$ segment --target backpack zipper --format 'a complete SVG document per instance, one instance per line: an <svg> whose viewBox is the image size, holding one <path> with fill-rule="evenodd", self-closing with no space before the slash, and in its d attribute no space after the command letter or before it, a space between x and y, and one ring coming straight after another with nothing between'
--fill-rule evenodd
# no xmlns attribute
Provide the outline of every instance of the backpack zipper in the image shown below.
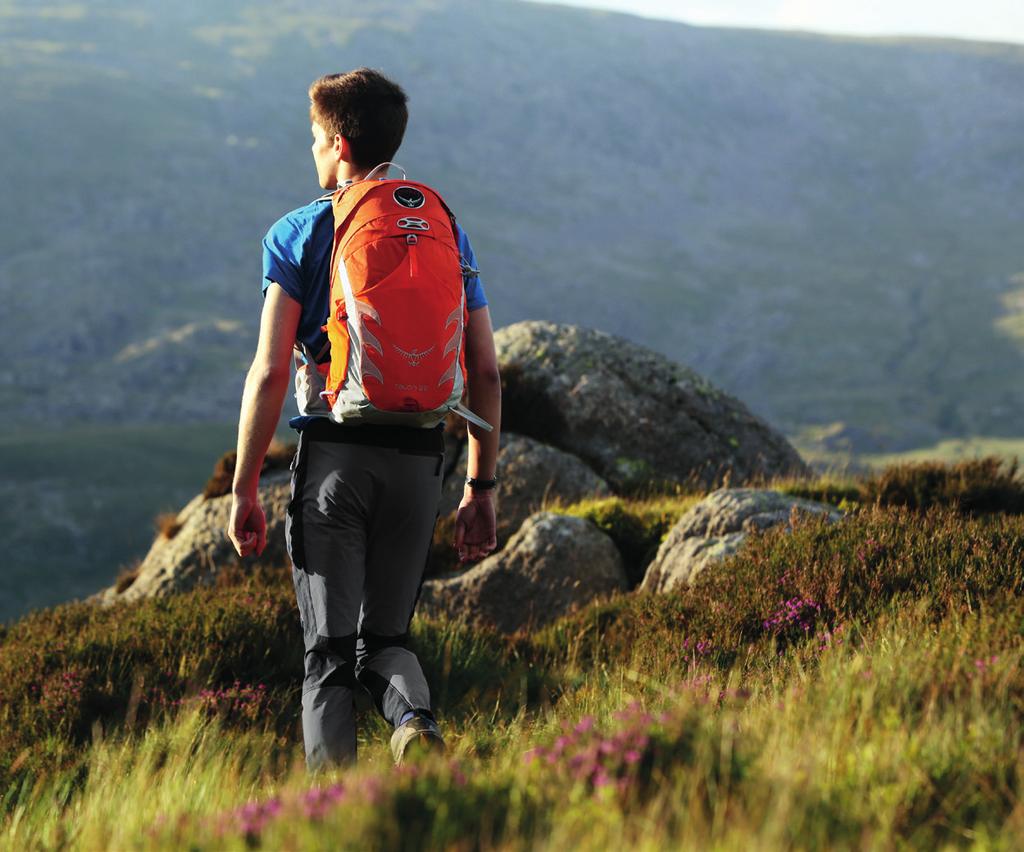
<svg viewBox="0 0 1024 852"><path fill-rule="evenodd" d="M418 243L418 239L416 235L412 234L406 234L406 242L408 247L409 263L409 270L410 278L414 278L418 274L417 253L414 248Z"/></svg>

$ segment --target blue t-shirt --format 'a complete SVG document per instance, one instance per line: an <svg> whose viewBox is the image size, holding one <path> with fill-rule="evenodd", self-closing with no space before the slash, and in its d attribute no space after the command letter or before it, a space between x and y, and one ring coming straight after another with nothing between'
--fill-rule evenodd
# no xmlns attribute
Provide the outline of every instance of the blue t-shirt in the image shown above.
<svg viewBox="0 0 1024 852"><path fill-rule="evenodd" d="M314 353L322 352L328 337L321 329L328 317L330 264L333 241L334 223L331 202L329 198L314 201L285 215L270 228L263 241L263 295L271 282L275 282L292 298L303 305L296 336L298 342ZM470 312L488 305L479 275L465 278L467 307ZM476 259L468 237L457 223L458 245L462 258L469 267L476 269Z"/></svg>

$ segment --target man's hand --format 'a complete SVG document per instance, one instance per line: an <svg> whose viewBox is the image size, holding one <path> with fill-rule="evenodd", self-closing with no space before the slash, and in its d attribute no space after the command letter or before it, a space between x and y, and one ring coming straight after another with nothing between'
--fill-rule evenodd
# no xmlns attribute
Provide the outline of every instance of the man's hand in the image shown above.
<svg viewBox="0 0 1024 852"><path fill-rule="evenodd" d="M496 548L496 528L495 509L490 494L485 492L475 494L471 492L464 496L456 515L454 544L461 564L485 557Z"/></svg>
<svg viewBox="0 0 1024 852"><path fill-rule="evenodd" d="M243 496L235 494L233 498L228 527L228 536L240 558L253 554L262 555L266 544L266 522L264 513L256 496Z"/></svg>

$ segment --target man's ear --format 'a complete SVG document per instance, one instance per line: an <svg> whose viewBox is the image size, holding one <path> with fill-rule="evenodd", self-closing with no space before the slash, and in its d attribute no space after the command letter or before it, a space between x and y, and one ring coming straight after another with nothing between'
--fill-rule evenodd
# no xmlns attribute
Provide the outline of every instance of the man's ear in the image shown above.
<svg viewBox="0 0 1024 852"><path fill-rule="evenodd" d="M346 137L336 134L334 138L334 152L340 161L351 163L351 146L349 141Z"/></svg>

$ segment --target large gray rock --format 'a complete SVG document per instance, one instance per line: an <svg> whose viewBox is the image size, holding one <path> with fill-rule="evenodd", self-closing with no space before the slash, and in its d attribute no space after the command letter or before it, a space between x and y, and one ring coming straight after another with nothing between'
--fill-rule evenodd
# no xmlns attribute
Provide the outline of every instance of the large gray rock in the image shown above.
<svg viewBox="0 0 1024 852"><path fill-rule="evenodd" d="M831 521L839 520L843 513L827 504L788 496L775 491L759 489L731 488L716 490L683 515L662 543L654 560L648 568L640 587L642 591L667 592L690 584L707 566L723 560L737 551L750 533L781 524L789 524L793 511L824 515Z"/></svg>
<svg viewBox="0 0 1024 852"><path fill-rule="evenodd" d="M611 494L608 484L583 462L575 456L530 438L506 432L502 434L497 462L497 474L500 484L495 494L499 544L505 542L531 514L554 501L566 505L592 496L603 497ZM466 452L463 448L458 464L445 483L440 510L443 517L456 510L462 498L467 467Z"/></svg>
<svg viewBox="0 0 1024 852"><path fill-rule="evenodd" d="M176 524L177 530L173 537L158 535L139 567L136 580L119 594L114 586L102 591L91 599L105 605L123 600L130 601L148 597L164 597L189 590L197 586L214 584L218 574L226 567L242 564L226 534L231 505L231 495L207 499L199 494L178 513ZM267 520L267 545L261 557L247 557L243 564L287 564L284 525L290 496L289 471L276 471L262 477L258 494Z"/></svg>
<svg viewBox="0 0 1024 852"><path fill-rule="evenodd" d="M753 477L811 473L798 454L782 435L752 413L740 401L714 387L694 371L645 348L601 331L531 320L503 328L494 335L504 384L505 425L511 430L529 435L580 456L617 491L637 489L660 483L683 483L692 477L708 485L731 469L731 483L742 483Z"/></svg>
<svg viewBox="0 0 1024 852"><path fill-rule="evenodd" d="M540 512L530 517L509 541L505 549L459 575L424 581L418 610L429 615L446 615L511 633L521 628L546 624L600 596L626 589L628 584L621 557L610 538L585 519Z"/></svg>

